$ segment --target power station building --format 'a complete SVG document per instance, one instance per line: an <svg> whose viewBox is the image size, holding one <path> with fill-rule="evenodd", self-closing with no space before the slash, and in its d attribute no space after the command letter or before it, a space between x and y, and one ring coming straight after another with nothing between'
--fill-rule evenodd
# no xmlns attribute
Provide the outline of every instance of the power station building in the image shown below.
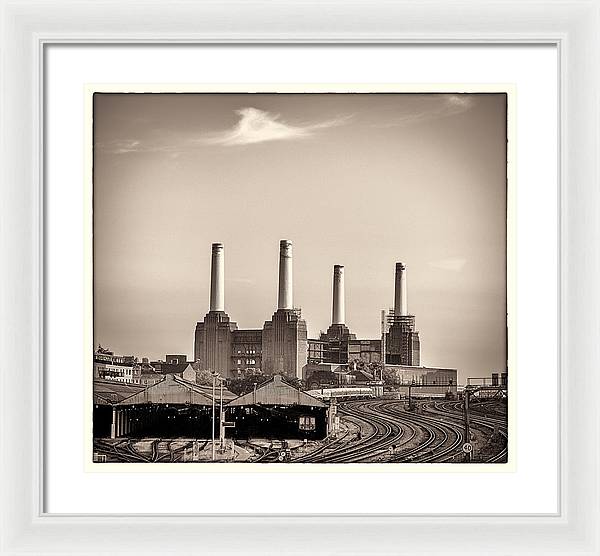
<svg viewBox="0 0 600 556"><path fill-rule="evenodd" d="M388 316L389 327L386 336L386 363L411 366L420 366L420 344L419 333L415 329L415 316L408 314L407 303L406 266L402 263L398 262L395 269L395 286L394 309Z"/></svg>
<svg viewBox="0 0 600 556"><path fill-rule="evenodd" d="M415 327L415 316L408 313L407 304L406 265L396 262L394 306L387 316L380 339L357 339L345 323L345 308L344 265L335 265L333 269L332 306L331 326L316 339L307 339L307 326L301 315L301 310L293 306L293 254L291 241L281 239L279 252L278 305L270 320L265 321L262 329L240 329L225 311L224 294L224 248L222 243L213 243L212 250L209 311L195 329L194 358L198 369L214 371L227 378L234 377L247 370L261 370L266 374L280 374L289 378L301 378L304 365L322 363L342 365L358 360L368 363L381 362L384 350L386 365L420 366L420 347L419 334Z"/></svg>
<svg viewBox="0 0 600 556"><path fill-rule="evenodd" d="M348 363L348 352L349 342L356 339L355 334L352 334L345 323L345 297L344 274L344 266L340 265L335 265L333 271L333 284L332 319L331 324L325 333L321 333L319 340L322 346L322 362L338 364L344 364Z"/></svg>
<svg viewBox="0 0 600 556"><path fill-rule="evenodd" d="M335 265L333 276L333 295L332 322L326 333L321 333L319 339L309 339L308 358L310 363L344 364L358 360L368 363L376 363L382 361L382 339L357 339L345 324L344 266ZM406 266L400 262L395 266L395 283L394 306L388 313L382 334L384 340L386 364L413 366L420 366L420 345L419 334L415 327L415 316L408 314L407 303Z"/></svg>
<svg viewBox="0 0 600 556"><path fill-rule="evenodd" d="M200 368L217 372L227 378L236 376L239 371L250 369L262 369L264 373L279 374L292 378L299 378L303 367L307 361L307 330L306 323L301 317L301 310L293 307L293 254L291 241L280 240L278 305L277 309L270 320L265 321L262 329L248 329L240 330L235 322L231 321L224 308L224 248L222 244L216 243L212 245L210 308L203 321L197 323L195 331L194 358Z"/></svg>

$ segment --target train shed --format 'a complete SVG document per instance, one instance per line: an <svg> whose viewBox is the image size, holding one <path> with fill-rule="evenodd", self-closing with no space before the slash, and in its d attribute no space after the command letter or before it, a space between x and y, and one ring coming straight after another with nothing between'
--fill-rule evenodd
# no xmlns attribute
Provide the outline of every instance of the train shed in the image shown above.
<svg viewBox="0 0 600 556"><path fill-rule="evenodd" d="M233 400L227 406L226 411L228 420L236 423L232 433L238 438L290 439L295 438L320 439L325 437L327 432L327 404L301 391L285 381L281 375L274 375L273 377L259 385L252 391Z"/></svg>
<svg viewBox="0 0 600 556"><path fill-rule="evenodd" d="M93 433L94 437L105 437L110 436L111 432L112 410L113 406L123 400L138 393L144 389L144 386L116 381L117 380L96 379L93 383Z"/></svg>
<svg viewBox="0 0 600 556"><path fill-rule="evenodd" d="M143 437L152 436L166 438L172 437L209 438L212 433L212 388L195 384L175 375L167 374L161 381L121 399L111 403L110 415L99 415L100 423L95 423L95 431L104 432L94 436L109 436L113 438L121 436ZM234 394L223 388L223 405L235 398ZM221 389L217 388L215 394L215 405L220 405ZM218 423L218 410L215 418Z"/></svg>

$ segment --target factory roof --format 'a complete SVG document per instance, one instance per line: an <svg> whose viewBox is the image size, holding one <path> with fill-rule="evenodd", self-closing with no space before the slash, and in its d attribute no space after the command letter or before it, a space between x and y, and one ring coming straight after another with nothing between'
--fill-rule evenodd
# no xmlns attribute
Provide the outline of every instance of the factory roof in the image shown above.
<svg viewBox="0 0 600 556"><path fill-rule="evenodd" d="M325 407L325 404L319 400L303 392L286 382L281 375L274 375L273 377L257 387L256 390L239 397L228 404L229 407L237 406L262 405L294 405L318 407Z"/></svg>
<svg viewBox="0 0 600 556"><path fill-rule="evenodd" d="M117 403L139 392L144 389L144 386L128 383L119 382L114 380L108 380L96 379L93 383L93 394L94 404L103 405Z"/></svg>

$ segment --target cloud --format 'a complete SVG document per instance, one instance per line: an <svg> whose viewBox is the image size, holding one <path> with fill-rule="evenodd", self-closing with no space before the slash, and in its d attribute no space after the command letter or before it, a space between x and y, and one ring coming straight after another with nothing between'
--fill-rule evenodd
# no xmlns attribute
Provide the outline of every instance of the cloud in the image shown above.
<svg viewBox="0 0 600 556"><path fill-rule="evenodd" d="M95 143L94 148L113 154L142 153L153 153L158 152L171 153L171 156L176 156L181 152L181 148L174 145L162 144L153 144L149 142L145 143L137 139L116 139L105 142L99 142Z"/></svg>
<svg viewBox="0 0 600 556"><path fill-rule="evenodd" d="M127 139L116 139L104 142L96 142L95 148L111 154L147 153L167 153L173 158L184 152L194 150L205 145L232 146L253 144L271 141L302 139L310 137L320 130L343 125L353 117L348 115L324 121L293 125L282 120L280 116L254 108L248 107L235 111L240 117L238 122L231 129L202 135L198 133L189 133L183 134L156 130L152 136L143 140L135 138Z"/></svg>
<svg viewBox="0 0 600 556"><path fill-rule="evenodd" d="M437 261L429 262L428 265L434 268L455 272L460 272L466 264L467 260L463 258L450 258Z"/></svg>
<svg viewBox="0 0 600 556"><path fill-rule="evenodd" d="M270 141L275 141L301 139L312 136L317 130L340 126L349 120L351 116L346 116L321 122L298 125L293 125L282 120L280 115L274 114L254 108L248 107L235 111L241 117L232 129L207 135L201 139L202 143L212 145L230 146L254 144Z"/></svg>
<svg viewBox="0 0 600 556"><path fill-rule="evenodd" d="M471 109L474 104L474 96L465 94L445 94L439 95L435 94L427 98L430 105L414 112L407 112L396 117L384 124L376 127L390 127L405 126L461 114Z"/></svg>

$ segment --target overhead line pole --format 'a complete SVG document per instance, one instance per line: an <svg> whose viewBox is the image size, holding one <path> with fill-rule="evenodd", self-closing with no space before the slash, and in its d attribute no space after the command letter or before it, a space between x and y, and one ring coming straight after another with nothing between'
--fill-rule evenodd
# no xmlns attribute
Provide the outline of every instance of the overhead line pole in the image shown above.
<svg viewBox="0 0 600 556"><path fill-rule="evenodd" d="M220 446L222 450L224 442L224 438L223 415L223 379L221 376L220 383L220 408L219 419L220 441Z"/></svg>
<svg viewBox="0 0 600 556"><path fill-rule="evenodd" d="M217 373L213 371L211 373L213 377L212 386L212 461L215 461L216 457L215 450L215 395L216 381Z"/></svg>
<svg viewBox="0 0 600 556"><path fill-rule="evenodd" d="M471 439L470 434L470 424L469 405L471 390L468 385L464 390L464 414L465 436L465 443L470 443ZM470 463L471 459L471 453L466 451L465 456L466 462Z"/></svg>
<svg viewBox="0 0 600 556"><path fill-rule="evenodd" d="M383 381L383 377L386 363L386 344L385 340L386 332L386 311L382 309L381 314L381 352L382 350L381 357L382 363L380 380Z"/></svg>

